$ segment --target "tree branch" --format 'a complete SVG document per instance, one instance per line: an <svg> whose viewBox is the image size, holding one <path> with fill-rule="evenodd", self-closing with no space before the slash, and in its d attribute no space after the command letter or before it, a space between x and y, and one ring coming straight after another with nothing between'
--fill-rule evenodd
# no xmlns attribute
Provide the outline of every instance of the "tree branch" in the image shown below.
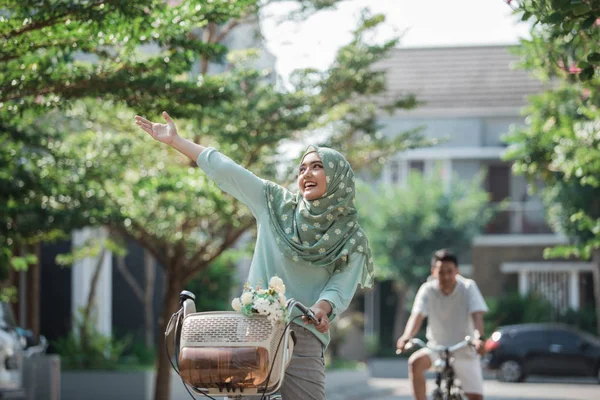
<svg viewBox="0 0 600 400"><path fill-rule="evenodd" d="M117 267L119 271L122 275L125 280L129 285L136 296L140 302L144 303L144 292L140 285L135 278L127 268L125 261L125 256L117 256Z"/></svg>

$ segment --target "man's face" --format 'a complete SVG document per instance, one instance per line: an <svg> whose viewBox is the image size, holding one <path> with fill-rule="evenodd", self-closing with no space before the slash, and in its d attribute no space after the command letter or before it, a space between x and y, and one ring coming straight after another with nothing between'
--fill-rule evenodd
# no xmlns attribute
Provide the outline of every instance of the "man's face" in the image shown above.
<svg viewBox="0 0 600 400"><path fill-rule="evenodd" d="M327 186L326 176L322 161L321 160L316 152L311 152L304 157L298 171L298 185L301 193L306 200L314 200L320 198L325 194Z"/></svg>
<svg viewBox="0 0 600 400"><path fill-rule="evenodd" d="M439 286L441 290L447 292L453 289L456 282L456 276L458 273L458 268L454 262L450 261L436 261L432 269L432 275L438 280Z"/></svg>

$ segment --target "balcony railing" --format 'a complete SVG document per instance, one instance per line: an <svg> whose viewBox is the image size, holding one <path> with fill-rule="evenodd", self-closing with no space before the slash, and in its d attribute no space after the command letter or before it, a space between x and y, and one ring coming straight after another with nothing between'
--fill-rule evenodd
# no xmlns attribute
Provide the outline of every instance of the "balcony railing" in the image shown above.
<svg viewBox="0 0 600 400"><path fill-rule="evenodd" d="M541 204L533 202L506 202L502 203L492 203L491 206L496 211L491 220L485 228L485 233L490 234L547 234L553 232L546 221L544 208Z"/></svg>

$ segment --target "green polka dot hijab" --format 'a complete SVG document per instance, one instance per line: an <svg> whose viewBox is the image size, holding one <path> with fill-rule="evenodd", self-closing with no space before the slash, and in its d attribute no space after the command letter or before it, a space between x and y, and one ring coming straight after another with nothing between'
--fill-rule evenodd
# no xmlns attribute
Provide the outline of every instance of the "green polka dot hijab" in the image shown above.
<svg viewBox="0 0 600 400"><path fill-rule="evenodd" d="M373 262L367 238L358 223L358 215L355 206L355 175L349 163L342 154L332 149L323 147L309 146L303 157L312 152L316 152L323 163L327 184L326 191L321 198L313 200L305 200L300 191L294 193L272 182L266 182L266 197L270 218L270 223L281 251L288 257L295 261L303 260L315 267L332 267L334 273L344 271L352 258L364 253L366 259L360 283L362 287L371 287L373 282Z"/></svg>

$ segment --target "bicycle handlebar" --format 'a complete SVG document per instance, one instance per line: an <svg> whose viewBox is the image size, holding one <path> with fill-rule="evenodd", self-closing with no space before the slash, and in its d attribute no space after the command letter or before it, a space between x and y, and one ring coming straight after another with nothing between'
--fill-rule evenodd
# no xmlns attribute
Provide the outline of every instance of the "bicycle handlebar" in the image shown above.
<svg viewBox="0 0 600 400"><path fill-rule="evenodd" d="M432 346L424 342L420 339L416 338L411 339L405 346L404 349L410 349L413 345L417 345L420 347L427 348L438 353L441 353L447 351L451 353L468 346L473 346L474 339L467 335L464 340L458 343L451 346ZM401 354L403 350L397 349L395 354Z"/></svg>
<svg viewBox="0 0 600 400"><path fill-rule="evenodd" d="M290 312L295 306L297 308L308 318L316 325L320 324L319 323L313 311L298 301L292 298L290 298L287 302L287 307Z"/></svg>

